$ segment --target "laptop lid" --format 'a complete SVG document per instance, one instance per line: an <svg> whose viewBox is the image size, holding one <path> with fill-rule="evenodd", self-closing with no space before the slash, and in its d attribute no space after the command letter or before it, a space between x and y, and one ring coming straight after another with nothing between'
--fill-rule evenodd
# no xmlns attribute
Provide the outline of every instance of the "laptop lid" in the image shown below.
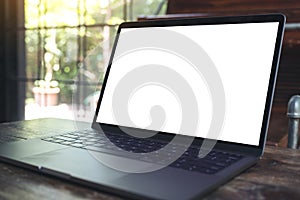
<svg viewBox="0 0 300 200"><path fill-rule="evenodd" d="M123 23L119 27L105 77L92 126L97 129L112 129L117 132L143 138L166 135L173 138L178 135L189 136L202 141L206 139L216 141L221 144L226 144L245 148L261 154L265 143L273 97L284 28L285 17L281 14L252 16L207 18L136 22ZM146 134L142 133L146 129Z"/></svg>

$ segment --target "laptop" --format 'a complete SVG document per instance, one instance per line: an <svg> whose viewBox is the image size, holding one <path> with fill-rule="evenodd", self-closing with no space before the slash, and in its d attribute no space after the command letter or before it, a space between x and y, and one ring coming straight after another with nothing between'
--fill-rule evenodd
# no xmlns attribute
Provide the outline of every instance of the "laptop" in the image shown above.
<svg viewBox="0 0 300 200"><path fill-rule="evenodd" d="M1 160L7 162L108 192L132 199L196 199L202 197L239 174L256 163L263 154L267 134L285 22L285 17L279 13L266 15L165 20L138 22L126 22L119 26L91 127L83 130L67 130L44 137L0 144ZM43 120L36 120L42 124Z"/></svg>

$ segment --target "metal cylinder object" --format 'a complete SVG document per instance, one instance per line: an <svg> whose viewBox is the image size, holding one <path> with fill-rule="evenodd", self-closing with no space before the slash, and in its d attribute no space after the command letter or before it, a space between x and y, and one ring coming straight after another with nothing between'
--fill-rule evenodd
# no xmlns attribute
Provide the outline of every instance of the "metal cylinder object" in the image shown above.
<svg viewBox="0 0 300 200"><path fill-rule="evenodd" d="M288 103L287 115L289 119L288 132L288 148L290 148L294 149L298 148L298 143L299 133L298 135L299 129L300 110L300 95L295 95L291 97Z"/></svg>

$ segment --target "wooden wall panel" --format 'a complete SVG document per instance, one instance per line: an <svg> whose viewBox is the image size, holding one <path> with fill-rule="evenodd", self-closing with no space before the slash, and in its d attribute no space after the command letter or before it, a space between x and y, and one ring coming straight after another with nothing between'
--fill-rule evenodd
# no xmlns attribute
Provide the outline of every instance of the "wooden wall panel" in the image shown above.
<svg viewBox="0 0 300 200"><path fill-rule="evenodd" d="M224 16L227 15L240 15L251 14L274 13L283 13L287 16L288 22L300 22L300 0L168 0L167 14L172 14L195 13L205 13L211 15L220 15Z"/></svg>

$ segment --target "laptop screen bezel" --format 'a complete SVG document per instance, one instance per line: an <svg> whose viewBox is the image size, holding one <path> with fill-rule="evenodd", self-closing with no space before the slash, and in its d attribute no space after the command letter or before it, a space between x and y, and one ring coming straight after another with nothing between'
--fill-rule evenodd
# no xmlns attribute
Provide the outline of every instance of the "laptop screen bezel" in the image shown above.
<svg viewBox="0 0 300 200"><path fill-rule="evenodd" d="M126 22L121 24L118 29L115 39L107 69L104 79L92 124L92 128L99 130L99 126L101 126L101 130L108 130L118 134L123 132L119 129L119 125L100 123L96 121L98 116L105 88L112 64L114 56L120 33L123 28L133 28L156 27L179 26L204 25L231 24L253 23L276 22L279 24L277 34L271 70L268 89L262 123L260 137L258 146L218 140L217 142L217 146L231 146L233 150L238 149L246 154L254 154L259 156L262 155L266 140L270 115L272 106L277 75L283 37L285 21L285 16L281 14L269 14L265 15L257 15L241 16L223 17L201 18L178 19L164 20L156 20L137 22ZM158 132L157 137L168 140L174 136L174 133ZM131 128L134 131L147 132L149 131L136 128ZM204 138L195 138L195 143L201 143Z"/></svg>

